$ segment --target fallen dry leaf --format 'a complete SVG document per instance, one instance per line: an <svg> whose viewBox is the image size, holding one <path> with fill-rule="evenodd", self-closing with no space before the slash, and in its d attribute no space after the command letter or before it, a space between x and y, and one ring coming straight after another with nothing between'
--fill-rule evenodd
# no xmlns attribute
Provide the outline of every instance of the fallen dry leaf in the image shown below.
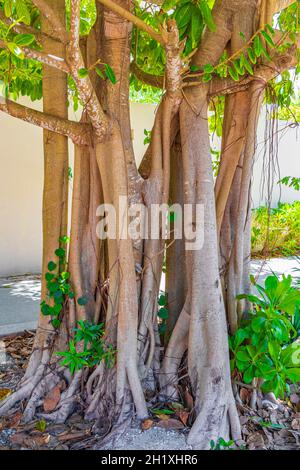
<svg viewBox="0 0 300 470"><path fill-rule="evenodd" d="M296 417L298 418L293 419L292 424L291 422L291 426L293 430L298 430L296 431L300 430L300 418Z"/></svg>
<svg viewBox="0 0 300 470"><path fill-rule="evenodd" d="M147 419L143 421L141 425L141 429L144 431L149 429L153 427L154 421L150 419Z"/></svg>
<svg viewBox="0 0 300 470"><path fill-rule="evenodd" d="M262 434L259 432L255 432L248 437L247 441L248 447L249 445L249 450L254 449L260 449L265 448L265 443Z"/></svg>
<svg viewBox="0 0 300 470"><path fill-rule="evenodd" d="M10 436L10 442L14 445L22 445L27 437L28 437L28 434L21 432L20 433L12 434L14 435Z"/></svg>
<svg viewBox="0 0 300 470"><path fill-rule="evenodd" d="M290 395L290 400L292 404L296 404L300 401L299 396L295 393L294 393Z"/></svg>
<svg viewBox="0 0 300 470"><path fill-rule="evenodd" d="M188 411L184 410L180 410L176 412L176 414L181 421L186 427L187 423L190 413Z"/></svg>
<svg viewBox="0 0 300 470"><path fill-rule="evenodd" d="M170 418L166 420L162 420L156 425L165 429L170 429L177 430L182 429L184 428L184 424L178 420L171 418Z"/></svg>
<svg viewBox="0 0 300 470"><path fill-rule="evenodd" d="M8 424L8 427L11 428L17 428L19 425L21 421L23 415L21 411L18 411L18 412L14 414Z"/></svg>
<svg viewBox="0 0 300 470"><path fill-rule="evenodd" d="M48 413L53 411L56 407L60 400L61 394L60 388L57 384L53 389L52 388L46 396L43 403L43 407L45 412Z"/></svg>
<svg viewBox="0 0 300 470"><path fill-rule="evenodd" d="M90 433L86 431L84 432L67 433L63 433L63 435L58 435L57 437L59 441L64 441L75 440L80 439L87 436Z"/></svg>
<svg viewBox="0 0 300 470"><path fill-rule="evenodd" d="M170 416L169 415L159 414L154 415L161 420L166 420L170 419Z"/></svg>
<svg viewBox="0 0 300 470"><path fill-rule="evenodd" d="M184 400L184 404L186 409L190 411L193 409L194 403L194 402L193 398L187 389L184 392L184 397L183 395Z"/></svg>
<svg viewBox="0 0 300 470"><path fill-rule="evenodd" d="M51 437L50 434L45 434L41 435L27 436L24 441L24 445L29 448L35 448L43 446L49 443Z"/></svg>
<svg viewBox="0 0 300 470"><path fill-rule="evenodd" d="M244 387L243 386L240 390L240 396L241 400L245 403L249 403L251 396L251 391L248 389Z"/></svg>
<svg viewBox="0 0 300 470"><path fill-rule="evenodd" d="M9 396L12 392L12 390L8 388L2 388L4 389L0 389L0 401L4 399Z"/></svg>

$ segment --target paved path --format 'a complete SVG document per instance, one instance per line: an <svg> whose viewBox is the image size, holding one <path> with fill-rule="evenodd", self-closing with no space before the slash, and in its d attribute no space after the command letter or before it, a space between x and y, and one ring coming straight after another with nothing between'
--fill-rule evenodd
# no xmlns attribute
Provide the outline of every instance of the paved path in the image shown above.
<svg viewBox="0 0 300 470"><path fill-rule="evenodd" d="M29 275L27 276L18 276L6 278L0 278L0 336L3 335L22 331L26 329L35 329L36 327L39 309L40 298L40 280L38 276ZM273 272L278 275L285 274L291 274L300 278L300 262L293 258L275 258L265 263L260 260L252 261L252 271L254 275L259 274L259 282L263 282L266 277ZM293 270L299 268L299 274Z"/></svg>
<svg viewBox="0 0 300 470"><path fill-rule="evenodd" d="M17 276L6 278L0 278L0 335L8 334L22 331L26 329L35 329L39 312L40 294L40 280L38 276L29 275L27 276Z"/></svg>

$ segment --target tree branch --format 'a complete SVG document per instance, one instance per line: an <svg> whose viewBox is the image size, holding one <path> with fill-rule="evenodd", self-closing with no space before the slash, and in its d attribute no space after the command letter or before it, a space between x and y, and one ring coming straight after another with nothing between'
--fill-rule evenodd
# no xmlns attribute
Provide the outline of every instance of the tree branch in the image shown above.
<svg viewBox="0 0 300 470"><path fill-rule="evenodd" d="M164 42L161 34L160 34L154 30L147 24L142 20L134 15L130 12L124 8L117 4L112 0L96 0L106 7L120 16L124 18L133 24L138 28L146 32L154 39L164 47Z"/></svg>
<svg viewBox="0 0 300 470"><path fill-rule="evenodd" d="M298 52L300 45L300 34L295 45L294 43L289 49L282 52L274 52L271 57L272 61L263 61L265 62L254 69L254 76L248 75L238 82L236 82L230 78L223 79L216 76L208 85L210 96L223 95L239 92L247 88L255 80L261 80L266 83L275 78L283 72L296 66L299 59Z"/></svg>
<svg viewBox="0 0 300 470"><path fill-rule="evenodd" d="M68 39L68 34L67 34L65 25L61 22L59 17L56 13L54 9L49 5L49 1L43 0L32 0L33 4L38 8L40 12L49 22L52 26L53 27L53 31L56 35L63 43L67 43Z"/></svg>
<svg viewBox="0 0 300 470"><path fill-rule="evenodd" d="M36 60L44 64L58 69L66 73L69 73L69 67L64 59L47 53L43 51L39 51L28 47L21 47L22 50L26 58L30 58L31 59ZM8 49L6 42L0 39L0 48L4 48Z"/></svg>
<svg viewBox="0 0 300 470"><path fill-rule="evenodd" d="M67 136L75 143L79 145L89 145L91 141L91 130L90 125L68 120L47 114L19 104L9 100L2 99L0 101L0 111L4 112L14 117L48 130Z"/></svg>
<svg viewBox="0 0 300 470"><path fill-rule="evenodd" d="M140 69L136 63L132 62L130 66L130 71L135 75L137 79L146 84L157 88L163 89L164 83L164 76L158 76L147 73Z"/></svg>
<svg viewBox="0 0 300 470"><path fill-rule="evenodd" d="M99 140L102 140L106 133L108 128L109 121L102 108L95 91L89 76L80 78L78 74L79 70L86 67L80 49L80 33L79 29L80 21L80 0L71 0L70 31L70 42L66 45L67 55L67 61L70 72L76 84L80 97L83 102L86 109L92 125Z"/></svg>
<svg viewBox="0 0 300 470"><path fill-rule="evenodd" d="M6 17L2 10L0 10L0 20L4 23L9 27L13 26L13 30L20 34L33 34L38 42L42 43L46 40L52 40L54 43L61 42L57 35L56 36L43 33L32 27L21 23L16 23L11 20L11 19Z"/></svg>

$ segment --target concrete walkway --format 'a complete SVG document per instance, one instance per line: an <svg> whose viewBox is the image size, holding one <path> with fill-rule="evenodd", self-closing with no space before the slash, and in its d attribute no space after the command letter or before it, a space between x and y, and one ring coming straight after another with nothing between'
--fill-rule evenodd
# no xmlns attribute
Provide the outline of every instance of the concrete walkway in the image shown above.
<svg viewBox="0 0 300 470"><path fill-rule="evenodd" d="M6 278L0 278L0 336L8 334L22 331L26 329L35 329L37 322L39 310L40 296L40 280L39 276L29 275L17 276ZM267 276L273 273L279 276L283 274L290 274L294 277L300 277L300 261L294 258L275 258L265 262L259 260L251 261L252 273L259 276L258 280L261 284ZM299 269L298 273L294 270Z"/></svg>
<svg viewBox="0 0 300 470"><path fill-rule="evenodd" d="M0 278L0 336L25 330L37 328L36 327L39 312L40 296L40 276L28 275L22 276L15 276L7 278Z"/></svg>

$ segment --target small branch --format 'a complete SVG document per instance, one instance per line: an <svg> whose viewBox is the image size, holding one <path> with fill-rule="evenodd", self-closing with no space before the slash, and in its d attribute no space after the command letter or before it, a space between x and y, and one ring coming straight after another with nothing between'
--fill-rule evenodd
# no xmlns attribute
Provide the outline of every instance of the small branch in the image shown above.
<svg viewBox="0 0 300 470"><path fill-rule="evenodd" d="M67 51L67 61L70 72L76 84L80 97L83 102L86 109L92 125L99 140L102 140L106 133L108 128L108 120L101 106L89 76L81 78L78 76L78 72L81 68L85 68L84 60L83 59L80 48L80 32L79 28L80 22L80 0L71 0L70 32L70 40L66 47Z"/></svg>
<svg viewBox="0 0 300 470"><path fill-rule="evenodd" d="M12 30L20 34L33 34L38 42L42 44L45 40L51 40L55 43L61 42L59 38L57 36L44 33L43 33L32 27L21 23L14 23L11 19L6 17L2 10L0 10L0 20L4 23L9 27L13 26Z"/></svg>
<svg viewBox="0 0 300 470"><path fill-rule="evenodd" d="M164 41L165 45L166 57L166 68L165 72L166 78L166 89L167 93L173 97L177 96L176 95L181 97L180 91L182 87L182 73L181 53L179 41L179 33L175 19L168 20L166 29L162 29L162 34Z"/></svg>
<svg viewBox="0 0 300 470"><path fill-rule="evenodd" d="M11 116L40 127L69 137L75 144L82 145L89 145L91 141L90 133L91 129L89 125L56 117L27 107L9 100L0 99L0 111L7 113Z"/></svg>
<svg viewBox="0 0 300 470"><path fill-rule="evenodd" d="M137 79L146 84L157 88L163 89L164 85L164 76L158 76L147 73L143 71L139 68L135 62L132 62L130 66L130 71L135 75Z"/></svg>
<svg viewBox="0 0 300 470"><path fill-rule="evenodd" d="M65 26L61 21L59 17L56 13L54 9L50 6L48 1L44 0L32 0L33 4L38 8L40 12L49 22L52 26L53 27L53 31L57 36L63 43L67 43L68 39L68 34L67 34Z"/></svg>
<svg viewBox="0 0 300 470"><path fill-rule="evenodd" d="M291 69L297 65L298 59L297 51L300 46L300 35L299 35L295 44L283 52L274 52L271 57L272 61L265 61L254 69L254 74L245 76L238 82L237 82L230 78L222 78L215 76L212 81L207 84L209 96L226 95L245 90L255 80L261 80L266 83L273 79L285 70ZM185 82L183 86L186 87L201 85L205 85L200 77L198 81Z"/></svg>
<svg viewBox="0 0 300 470"><path fill-rule="evenodd" d="M146 32L154 39L164 47L164 42L161 34L158 33L142 20L127 10L116 3L112 0L96 0L106 7L120 16L124 18L133 24L138 28Z"/></svg>
<svg viewBox="0 0 300 470"><path fill-rule="evenodd" d="M69 69L67 64L64 59L47 53L43 51L38 51L34 49L27 47L21 47L22 50L26 58L29 58L40 62L51 67L58 69L66 73L69 73ZM4 41L0 39L0 48L4 48L8 49L8 45Z"/></svg>
<svg viewBox="0 0 300 470"><path fill-rule="evenodd" d="M73 56L73 61L79 66L80 58L81 54L79 40L80 42L80 0L71 0L70 26L70 39L69 48L70 52Z"/></svg>

